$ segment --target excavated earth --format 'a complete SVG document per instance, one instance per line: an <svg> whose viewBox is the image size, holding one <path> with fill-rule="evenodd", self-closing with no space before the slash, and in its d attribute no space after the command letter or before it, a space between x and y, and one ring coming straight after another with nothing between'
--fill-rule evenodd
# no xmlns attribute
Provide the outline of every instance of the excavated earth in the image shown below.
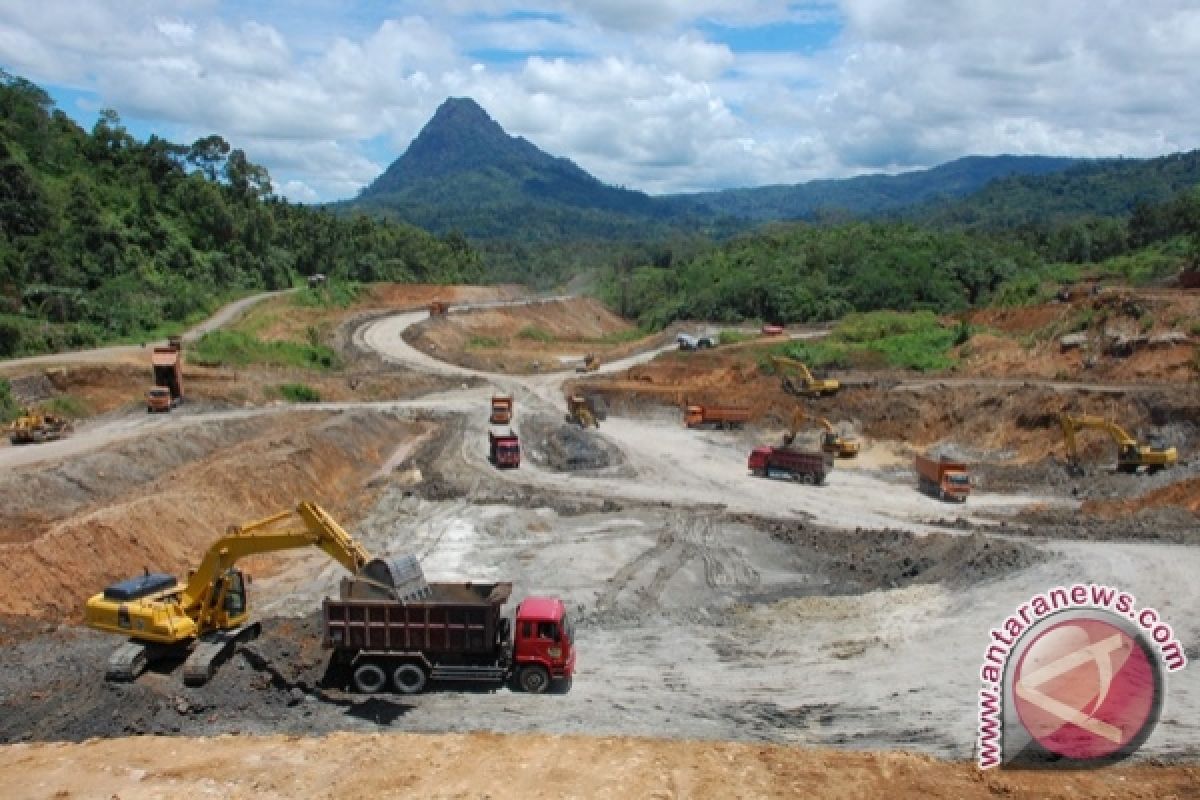
<svg viewBox="0 0 1200 800"><path fill-rule="evenodd" d="M145 372L136 363L80 365L23 381L21 392L85 395L107 414L83 426L69 455L29 463L0 473L0 742L0 776L18 797L307 796L846 796L1185 796L1200 783L1200 676L1193 667L1170 676L1166 712L1136 765L1084 773L980 773L966 763L973 755L979 666L992 628L1036 592L1083 579L1120 586L1156 605L1193 661L1200 659L1196 463L1150 477L1110 474L1111 442L1087 437L1088 478L1066 477L1054 414L1063 408L1120 417L1130 429L1161 431L1186 454L1197 452L1200 403L1193 386L1117 393L977 383L852 390L808 404L810 414L847 424L867 439L862 458L837 468L921 512L875 528L820 525L804 505L823 490L771 482L780 513L731 513L727 488L674 497L672 447L681 402L745 402L759 420L742 434L695 432L693 457L705 461L777 436L796 405L772 377L727 352L676 354L582 385L608 399L614 432L581 430L522 394L517 418L527 465L500 474L482 458L482 419L462 415L454 395L486 401L479 377L427 375L353 348L352 329L386 312L366 305L340 315L328 328L348 367L321 380L331 399L410 402L309 410L254 408L283 373L189 375L198 403L161 425L144 427L121 383ZM78 626L85 596L144 567L183 574L224 527L265 516L303 500L321 502L375 555L416 554L431 580L512 580L515 596L548 592L562 597L577 621L580 662L571 691L539 698L492 686L440 687L417 697L353 694L321 645L317 610L345 573L321 553L297 552L247 560L262 636L239 647L207 687L188 688L168 665L127 684L104 683L101 672L115 639ZM537 306L529 312L454 313L425 323L411 341L470 361L472 337L522 340L521 360L564 358L624 337L619 324L602 319L569 342L569 313ZM1016 509L982 501L964 508L912 501L911 452L929 447L969 458L983 491L1044 495L1048 503ZM265 331L285 337L316 319L281 305ZM657 492L605 496L605 481L622 487L654 482ZM617 432L632 424L646 447L619 446ZM624 341L605 352L606 364L632 346ZM518 336L532 325L554 342ZM663 465L647 464L661 441ZM85 448L99 430L116 432Z"/></svg>

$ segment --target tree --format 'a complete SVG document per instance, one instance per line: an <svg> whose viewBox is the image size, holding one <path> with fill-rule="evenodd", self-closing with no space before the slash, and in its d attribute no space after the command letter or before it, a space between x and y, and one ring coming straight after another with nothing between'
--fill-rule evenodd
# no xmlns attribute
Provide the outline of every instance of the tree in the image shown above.
<svg viewBox="0 0 1200 800"><path fill-rule="evenodd" d="M219 135L213 134L206 137L196 140L187 154L186 161L196 167L210 181L216 182L220 170L230 152L230 144Z"/></svg>

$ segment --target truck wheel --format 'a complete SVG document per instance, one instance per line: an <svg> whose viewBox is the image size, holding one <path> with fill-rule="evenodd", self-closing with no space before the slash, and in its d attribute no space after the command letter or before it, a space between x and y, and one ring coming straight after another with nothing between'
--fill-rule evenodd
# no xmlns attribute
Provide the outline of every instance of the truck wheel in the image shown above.
<svg viewBox="0 0 1200 800"><path fill-rule="evenodd" d="M427 682L427 676L424 670L417 664L407 663L399 666L393 671L392 679L395 687L401 694L417 694L423 691Z"/></svg>
<svg viewBox="0 0 1200 800"><path fill-rule="evenodd" d="M353 673L353 682L356 689L364 694L373 694L382 690L388 680L386 674L380 665L372 663L365 663L358 666Z"/></svg>
<svg viewBox="0 0 1200 800"><path fill-rule="evenodd" d="M545 692L550 683L549 675L546 669L540 666L533 665L524 667L521 671L519 677L519 684L523 691L536 694Z"/></svg>

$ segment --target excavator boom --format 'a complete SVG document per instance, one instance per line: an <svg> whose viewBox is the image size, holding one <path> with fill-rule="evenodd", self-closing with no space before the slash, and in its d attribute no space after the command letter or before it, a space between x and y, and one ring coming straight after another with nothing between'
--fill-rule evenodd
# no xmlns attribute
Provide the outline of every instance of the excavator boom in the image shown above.
<svg viewBox="0 0 1200 800"><path fill-rule="evenodd" d="M217 659L245 633L250 632L243 575L234 565L246 556L316 546L356 575L372 560L370 554L317 504L301 502L294 511L284 512L228 530L209 547L198 566L181 587L170 575L149 574L117 583L88 599L85 609L85 623L94 629L131 636L132 642L112 655L108 675L131 680L152 657L176 653L182 648L194 651L185 667L185 681L204 683Z"/></svg>
<svg viewBox="0 0 1200 800"><path fill-rule="evenodd" d="M771 356L770 360L777 370L783 375L781 383L786 392L799 396L807 396L816 397L836 394L840 389L840 383L836 380L831 379L817 380L805 364L792 358L781 356ZM794 372L799 376L800 384L798 385L787 376L786 372Z"/></svg>

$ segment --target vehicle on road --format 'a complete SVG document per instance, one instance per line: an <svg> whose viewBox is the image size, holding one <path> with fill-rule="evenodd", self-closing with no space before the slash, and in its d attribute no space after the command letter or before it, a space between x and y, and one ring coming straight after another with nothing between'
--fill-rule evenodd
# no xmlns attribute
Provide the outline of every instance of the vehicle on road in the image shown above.
<svg viewBox="0 0 1200 800"><path fill-rule="evenodd" d="M491 400L491 410L489 419L489 423L495 425L509 425L512 421L514 406L514 398L510 395L494 395Z"/></svg>
<svg viewBox="0 0 1200 800"><path fill-rule="evenodd" d="M749 419L750 409L744 406L728 406L700 405L687 405L685 410L684 423L689 428L714 427L720 429L741 429Z"/></svg>
<svg viewBox="0 0 1200 800"><path fill-rule="evenodd" d="M498 468L516 468L520 466L521 454L518 434L512 428L498 431L489 429L489 461Z"/></svg>
<svg viewBox="0 0 1200 800"><path fill-rule="evenodd" d="M167 345L154 347L151 354L154 384L146 393L147 412L168 412L179 405L183 398L182 357L182 339L173 336Z"/></svg>
<svg viewBox="0 0 1200 800"><path fill-rule="evenodd" d="M16 445L39 443L60 439L72 432L73 424L68 418L57 415L45 413L26 413L9 423L5 428L11 444Z"/></svg>
<svg viewBox="0 0 1200 800"><path fill-rule="evenodd" d="M333 651L332 664L349 671L354 689L370 694L389 690L410 695L424 691L431 681L512 683L524 692L543 693L556 681L563 690L568 689L576 665L575 630L560 598L529 596L517 605L512 623L502 612L512 593L512 583L429 583L427 596L401 602L378 593L372 583L350 580L343 582L341 599L326 599L323 605L324 646Z"/></svg>
<svg viewBox="0 0 1200 800"><path fill-rule="evenodd" d="M822 451L806 451L783 447L762 446L754 449L750 454L748 460L748 469L754 474L761 477L792 480L820 485L824 483L828 474L832 471L834 463L832 454Z"/></svg>
<svg viewBox="0 0 1200 800"><path fill-rule="evenodd" d="M773 336L782 335L784 332L784 327L777 324L764 324L761 329L762 335Z"/></svg>
<svg viewBox="0 0 1200 800"><path fill-rule="evenodd" d="M917 453L913 464L918 477L918 486L921 491L936 497L943 501L965 502L971 491L971 484L968 467L963 462L942 457L934 459Z"/></svg>
<svg viewBox="0 0 1200 800"><path fill-rule="evenodd" d="M676 341L679 349L683 351L690 351L708 349L715 347L716 343L713 338L706 336L696 336L684 333L681 333L676 336Z"/></svg>

